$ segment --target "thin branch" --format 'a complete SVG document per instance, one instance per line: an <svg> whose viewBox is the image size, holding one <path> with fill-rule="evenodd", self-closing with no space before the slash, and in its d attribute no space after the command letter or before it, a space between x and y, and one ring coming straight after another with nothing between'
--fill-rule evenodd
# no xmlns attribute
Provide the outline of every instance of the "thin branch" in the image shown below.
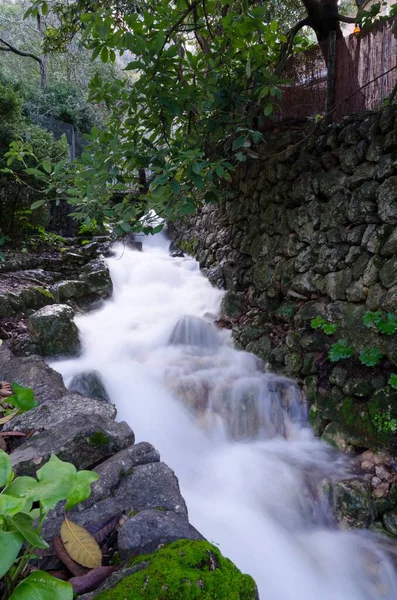
<svg viewBox="0 0 397 600"><path fill-rule="evenodd" d="M6 47L0 47L0 51L9 51L20 56L32 58L34 60L39 64L41 76L41 87L44 88L46 83L45 70L44 64L41 58L36 55L32 53L23 51L16 48L7 42L7 41L0 37L0 42Z"/></svg>
<svg viewBox="0 0 397 600"><path fill-rule="evenodd" d="M341 22L355 24L359 21L358 16L354 17L350 17L338 14L337 20Z"/></svg>
<svg viewBox="0 0 397 600"><path fill-rule="evenodd" d="M309 17L305 17L293 26L290 30L287 35L287 40L282 49L279 64L276 66L274 74L279 75L282 71L289 56L290 55L293 41L296 35L304 26L310 26L310 21Z"/></svg>
<svg viewBox="0 0 397 600"><path fill-rule="evenodd" d="M179 27L183 22L188 15L197 7L201 0L196 0L193 4L189 5L187 9L183 12L181 16L176 22L169 30L166 35L163 43L158 54L158 56L154 66L152 77L151 79L153 80L156 74L162 54L166 45L170 39L172 35Z"/></svg>

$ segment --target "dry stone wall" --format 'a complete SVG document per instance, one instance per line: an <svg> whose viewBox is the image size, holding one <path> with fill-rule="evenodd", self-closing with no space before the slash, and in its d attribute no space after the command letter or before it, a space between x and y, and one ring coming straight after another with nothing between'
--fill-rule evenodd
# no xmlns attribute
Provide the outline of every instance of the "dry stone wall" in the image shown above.
<svg viewBox="0 0 397 600"><path fill-rule="evenodd" d="M258 151L262 158L241 163L227 192L227 199L216 205L207 205L195 216L170 227L174 242L184 251L195 255L213 284L228 289L223 305L222 325L232 327L236 341L241 347L259 355L271 369L296 378L304 388L311 406L310 418L317 432L342 449L383 448L394 454L397 446L397 391L387 384L390 374L397 371L397 335L381 335L373 328L363 325L363 317L369 311L397 312L397 107L388 107L379 112L353 116L308 137L308 126L290 126L267 135L265 144ZM345 339L354 352L352 357L332 364L327 357L329 347L340 339ZM364 367L356 355L367 347L378 347L385 356L375 368ZM319 315L338 326L337 333L329 336L311 327L311 320ZM306 133L307 139L298 145Z"/></svg>

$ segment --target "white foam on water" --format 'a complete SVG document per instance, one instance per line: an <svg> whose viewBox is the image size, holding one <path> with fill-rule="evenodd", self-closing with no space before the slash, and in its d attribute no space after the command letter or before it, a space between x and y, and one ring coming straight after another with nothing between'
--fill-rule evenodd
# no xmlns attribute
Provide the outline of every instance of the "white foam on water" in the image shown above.
<svg viewBox="0 0 397 600"><path fill-rule="evenodd" d="M82 357L53 363L53 367L62 372L67 386L75 374L94 369L100 373L108 393L118 410L118 419L127 421L135 432L137 441L149 441L160 451L162 459L174 469L189 510L190 521L243 571L251 574L258 583L261 600L395 600L397 593L396 572L373 538L365 532L340 531L334 525L325 501L317 495L321 480L341 476L345 460L315 438L304 422L304 403L292 382L266 374L256 358L233 348L229 331L212 330L209 315L218 313L223 292L211 286L192 258L170 258L166 239L160 234L145 244L142 254L115 244L113 255L108 262L114 286L113 296L98 310L76 318L83 344Z"/></svg>

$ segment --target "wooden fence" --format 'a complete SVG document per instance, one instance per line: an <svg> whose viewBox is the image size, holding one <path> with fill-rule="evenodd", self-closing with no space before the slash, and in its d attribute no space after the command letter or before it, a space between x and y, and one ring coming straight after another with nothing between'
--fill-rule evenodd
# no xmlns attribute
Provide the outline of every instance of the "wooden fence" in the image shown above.
<svg viewBox="0 0 397 600"><path fill-rule="evenodd" d="M397 80L397 18L378 22L370 31L351 35L336 41L336 57L334 99L334 119L338 120L346 115L378 108L384 99L389 96ZM277 117L278 121L314 116L325 113L327 80L327 66L318 46L300 55L295 56L288 62L282 76L292 82L283 86L283 95Z"/></svg>

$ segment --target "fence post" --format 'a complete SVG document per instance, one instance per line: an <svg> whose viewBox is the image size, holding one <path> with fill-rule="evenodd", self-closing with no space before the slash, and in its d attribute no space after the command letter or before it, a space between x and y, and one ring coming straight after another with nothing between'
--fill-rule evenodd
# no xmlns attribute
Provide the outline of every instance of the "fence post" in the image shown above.
<svg viewBox="0 0 397 600"><path fill-rule="evenodd" d="M334 103L335 87L335 76L336 54L336 31L330 31L329 35L328 46L327 86L326 95L326 102L325 111L327 115L330 112ZM328 120L332 120L331 116Z"/></svg>

